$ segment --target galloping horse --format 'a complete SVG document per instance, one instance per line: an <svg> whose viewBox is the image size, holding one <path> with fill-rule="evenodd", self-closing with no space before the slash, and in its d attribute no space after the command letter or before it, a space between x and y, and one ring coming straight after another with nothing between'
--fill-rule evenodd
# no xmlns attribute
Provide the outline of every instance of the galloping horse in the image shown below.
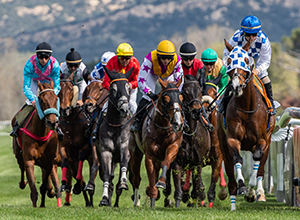
<svg viewBox="0 0 300 220"><path fill-rule="evenodd" d="M61 90L58 95L60 99L61 109L60 124L62 129L65 134L64 140L60 144L60 154L62 162L62 182L61 191L66 191L66 201L65 205L70 205L70 196L72 177L76 179L77 181L73 188L73 194L80 194L82 190L86 185L82 175L83 161L87 159L91 168L92 164L92 154L89 138L84 136L84 133L87 128L89 123L84 114L81 106L76 106L77 99L76 88L73 84L73 79L74 75L62 74L60 82L61 86ZM93 191L89 192L90 198L89 199L85 190L83 194L85 200L86 206L93 206Z"/></svg>
<svg viewBox="0 0 300 220"><path fill-rule="evenodd" d="M132 182L134 189L134 206L139 206L139 187L141 179L140 172L141 161L143 157L145 153L145 163L149 182L149 186L147 188L147 193L149 194L152 208L155 206L155 199L157 199L158 193L158 188L166 188L166 182L165 184L167 170L169 169L170 165L175 159L183 138L183 119L181 111L183 98L178 88L182 82L182 78L175 84L162 80L159 76L159 82L162 88L156 104L149 110L148 115L144 121L141 134L137 133L133 134L131 132L130 141L130 154L131 156L130 161L131 170L133 174L132 178ZM162 168L162 173L158 181L159 169Z"/></svg>
<svg viewBox="0 0 300 220"><path fill-rule="evenodd" d="M130 87L128 79L132 73L133 69L132 67L128 72L124 74L111 71L104 67L107 75L111 79L109 92L107 112L103 119L99 129L99 140L97 146L100 153L100 176L103 182L103 194L99 206L110 206L112 193L111 187L113 186L112 181L114 177L114 168L116 163L120 163L119 189L123 189L128 190L127 181L127 176L128 164L130 157L128 144L129 144L130 123L128 123L130 119L129 101L130 95Z"/></svg>
<svg viewBox="0 0 300 220"><path fill-rule="evenodd" d="M228 104L225 118L220 114L218 114L218 125L217 130L220 143L220 148L224 158L226 172L229 179L228 186L231 202L231 210L236 210L237 183L234 176L234 166L237 171L237 180L240 187L244 187L244 180L241 174L242 158L240 154L241 149L253 152L254 163L253 172L249 182L250 187L247 193L244 194L247 201L254 201L256 196L254 188L256 185L256 177L261 180L264 175L264 167L269 151L269 146L271 139L271 135L275 125L275 116L269 116L267 106L258 90L254 84L253 75L250 69L251 64L251 60L247 52L251 46L249 41L243 48L238 46L234 48L225 40L225 44L230 53L227 59L227 63L223 64L227 66L227 73L230 77L230 89L233 95ZM261 184L259 184L257 191L262 197L264 192Z"/></svg>
<svg viewBox="0 0 300 220"><path fill-rule="evenodd" d="M21 180L19 184L20 188L24 189L27 183L24 179L24 173L26 170L26 175L31 191L31 200L34 208L37 206L38 193L35 184L34 165L38 165L42 170L42 184L40 187L41 199L41 203L40 207L45 207L45 195L48 190L48 197L53 197L52 187L50 183L50 174L53 168L53 163L58 151L58 141L57 134L55 130L58 124L58 118L59 114L57 107L59 104L58 99L54 92L54 84L52 79L50 83L41 84L38 80L39 95L36 99L36 108L30 113L28 118L24 120L25 126L19 130L19 137L13 137L13 145L14 153L21 171ZM57 205L61 207L61 195L59 191L57 191ZM59 189L59 183L57 182L55 187ZM12 121L13 125L15 122L15 116Z"/></svg>
<svg viewBox="0 0 300 220"><path fill-rule="evenodd" d="M189 128L189 132L184 132L183 139L176 158L171 164L175 189L174 195L175 203L175 207L179 207L180 202L183 194L181 183L181 178L183 170L192 170L192 179L193 183L192 198L195 199L199 198L201 202L205 199L204 187L201 176L202 167L205 163L206 156L210 149L211 145L210 136L209 131L205 129L205 125L201 117L202 105L202 96L201 92L202 90L199 83L193 75L186 75L182 89L183 101L183 109ZM171 185L167 183L169 190L164 191L165 195L171 193Z"/></svg>

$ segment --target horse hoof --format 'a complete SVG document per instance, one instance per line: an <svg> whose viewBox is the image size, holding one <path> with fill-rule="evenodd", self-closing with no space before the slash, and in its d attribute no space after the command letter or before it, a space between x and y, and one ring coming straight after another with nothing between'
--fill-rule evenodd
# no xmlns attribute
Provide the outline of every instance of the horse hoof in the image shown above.
<svg viewBox="0 0 300 220"><path fill-rule="evenodd" d="M120 189L128 190L129 189L127 183L123 182L121 182L119 188Z"/></svg>
<svg viewBox="0 0 300 220"><path fill-rule="evenodd" d="M225 187L221 187L223 188L219 191L218 196L218 198L221 200L225 200L227 197L227 193Z"/></svg>
<svg viewBox="0 0 300 220"><path fill-rule="evenodd" d="M166 189L166 183L161 181L159 181L156 183L156 187L159 188Z"/></svg>
<svg viewBox="0 0 300 220"><path fill-rule="evenodd" d="M198 207L206 207L206 203L204 201L200 201L199 203L198 201Z"/></svg>
<svg viewBox="0 0 300 220"><path fill-rule="evenodd" d="M88 183L84 188L83 191L94 191L95 189L95 188L93 184Z"/></svg>
<svg viewBox="0 0 300 220"><path fill-rule="evenodd" d="M256 199L256 195L251 195L251 196L247 194L246 193L244 197L245 201L246 201L251 203L255 201Z"/></svg>
<svg viewBox="0 0 300 220"><path fill-rule="evenodd" d="M256 201L261 202L266 202L266 198L264 194L258 194L256 198Z"/></svg>
<svg viewBox="0 0 300 220"><path fill-rule="evenodd" d="M26 186L28 182L27 180L25 181L19 181L19 187L20 189L24 189Z"/></svg>
<svg viewBox="0 0 300 220"><path fill-rule="evenodd" d="M63 191L69 192L70 192L70 191L67 185L66 184L62 184L64 185L61 185L60 190L60 192L65 192Z"/></svg>
<svg viewBox="0 0 300 220"><path fill-rule="evenodd" d="M237 195L242 195L248 193L248 189L247 188L242 180L239 180L238 182L238 186Z"/></svg>
<svg viewBox="0 0 300 220"><path fill-rule="evenodd" d="M131 200L134 201L134 193L131 197ZM140 196L139 194L139 198L140 200Z"/></svg>
<svg viewBox="0 0 300 220"><path fill-rule="evenodd" d="M149 191L147 190L149 190L149 186L147 186L146 191L146 195L150 197ZM160 199L160 191L158 191L157 198L154 200L157 201Z"/></svg>
<svg viewBox="0 0 300 220"><path fill-rule="evenodd" d="M109 201L107 197L105 195L100 202L99 205L100 206L108 206L109 205Z"/></svg>
<svg viewBox="0 0 300 220"><path fill-rule="evenodd" d="M75 195L79 195L81 192L82 191L80 183L76 183L73 188L73 192Z"/></svg>
<svg viewBox="0 0 300 220"><path fill-rule="evenodd" d="M168 208L166 207L172 207L173 205L171 200L167 198L165 198L164 201L164 207Z"/></svg>
<svg viewBox="0 0 300 220"><path fill-rule="evenodd" d="M64 205L65 206L69 206L72 205L68 202L65 202Z"/></svg>
<svg viewBox="0 0 300 220"><path fill-rule="evenodd" d="M47 193L48 198L54 198L55 194L53 191L54 190L48 190Z"/></svg>
<svg viewBox="0 0 300 220"><path fill-rule="evenodd" d="M187 191L183 191L182 199L183 203L187 203L190 197L189 192Z"/></svg>

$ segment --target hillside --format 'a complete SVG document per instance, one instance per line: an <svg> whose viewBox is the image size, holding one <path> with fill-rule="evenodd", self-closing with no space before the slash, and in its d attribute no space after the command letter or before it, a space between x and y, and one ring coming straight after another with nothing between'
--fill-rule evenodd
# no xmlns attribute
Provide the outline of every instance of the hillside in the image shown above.
<svg viewBox="0 0 300 220"><path fill-rule="evenodd" d="M175 41L178 37L182 41L188 39L187 32L196 29L203 30L210 26L221 27L220 32L216 33L220 39L229 37L235 29L239 28L241 19L248 14L253 14L259 17L262 23L263 29L272 42L281 40L283 35L289 35L292 29L298 27L300 23L300 0L252 0L248 1L232 0L217 0L213 1L207 0L166 0L162 1L156 0L100 0L65 1L1 0L0 5L0 38L0 52L4 42L3 38L13 38L20 52L34 51L36 45L42 41L47 41L52 45L55 57L62 61L71 47L75 47L81 54L85 62L89 62L100 57L107 50L114 51L120 42L129 42L133 46L136 57L141 61L148 52L154 49L161 39L171 39ZM177 42L177 47L183 42ZM198 36L200 40L204 36ZM210 46L204 44L204 48Z"/></svg>

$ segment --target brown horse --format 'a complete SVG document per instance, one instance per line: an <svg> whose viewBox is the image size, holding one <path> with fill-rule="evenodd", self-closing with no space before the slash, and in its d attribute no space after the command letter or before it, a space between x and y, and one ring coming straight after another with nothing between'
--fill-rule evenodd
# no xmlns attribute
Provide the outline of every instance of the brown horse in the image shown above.
<svg viewBox="0 0 300 220"><path fill-rule="evenodd" d="M251 65L251 60L247 52L250 47L249 41L243 48L238 46L234 48L225 40L226 48L231 51L227 59L227 73L230 77L230 89L233 95L228 104L225 119L222 115L218 114L218 125L217 130L220 143L220 148L224 158L226 172L229 180L228 187L231 200L231 210L236 210L237 183L234 176L234 167L236 168L237 174L237 180L240 186L244 187L244 180L241 174L241 169L243 160L240 154L241 149L252 152L254 161L253 173L249 182L250 187L244 198L248 201L254 201L256 196L254 188L256 185L256 177L263 179L264 173L264 167L269 151L269 146L271 139L271 135L275 125L275 117L268 114L268 109L261 95L255 87L253 80L253 75L250 69ZM259 194L264 193L261 185L257 190Z"/></svg>
<svg viewBox="0 0 300 220"><path fill-rule="evenodd" d="M66 191L66 201L65 205L70 205L70 196L72 177L77 181L73 188L73 194L80 194L82 190L86 185L82 175L83 161L87 159L91 168L92 164L92 153L89 138L84 136L84 132L88 127L89 122L86 118L81 106L76 106L77 94L73 91L77 89L73 85L73 79L74 75L63 74L60 81L61 89L60 93L58 95L60 99L61 109L60 124L62 129L65 134L64 140L60 144L60 153L62 164L62 181L61 191ZM89 192L90 200L87 195L88 194L84 190L83 195L85 200L86 206L93 206L93 191Z"/></svg>
<svg viewBox="0 0 300 220"><path fill-rule="evenodd" d="M54 92L54 84L52 79L50 83L46 83L42 84L38 81L39 94L36 100L37 107L30 113L29 118L25 119L25 126L19 130L19 137L13 137L13 145L14 153L21 171L21 180L19 184L20 188L24 189L27 183L24 179L24 173L26 170L26 175L31 191L31 200L34 208L37 206L38 193L35 185L34 164L42 168L42 184L40 187L40 192L42 197L40 207L45 207L45 195L48 190L48 196L53 197L52 187L50 183L50 174L53 168L53 164L58 151L58 140L56 130L55 130L58 124L58 118L59 114L57 107L58 99ZM61 195L57 189L57 205L61 207ZM59 184L58 181L54 187L59 188ZM15 121L15 116L12 121L12 125ZM55 171L53 174L56 175ZM55 179L58 180L57 176Z"/></svg>
<svg viewBox="0 0 300 220"><path fill-rule="evenodd" d="M141 179L140 172L141 161L145 153L145 163L149 182L149 186L147 188L147 192L150 197L152 209L155 205L155 199L157 199L158 193L158 188L166 188L166 182L165 184L167 170L169 169L170 165L175 159L183 138L183 129L182 104L183 98L178 88L182 82L182 78L175 84L166 81L165 83L160 77L159 82L162 88L156 104L149 110L148 115L144 121L141 134L137 133L131 133L130 140L130 153L131 157L130 162L131 170L133 174L132 178L132 182L134 189L134 206L139 206L139 187ZM162 168L162 173L158 181L159 169Z"/></svg>

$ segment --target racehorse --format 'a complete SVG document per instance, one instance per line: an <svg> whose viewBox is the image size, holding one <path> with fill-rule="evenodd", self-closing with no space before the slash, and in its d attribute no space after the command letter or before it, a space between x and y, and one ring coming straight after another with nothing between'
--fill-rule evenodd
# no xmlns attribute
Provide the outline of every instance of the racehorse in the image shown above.
<svg viewBox="0 0 300 220"><path fill-rule="evenodd" d="M96 123L95 123L98 116L104 104L107 100L108 95L108 91L103 89L102 85L102 81L98 80L94 80L90 82L90 83L86 88L83 94L82 99L84 103L83 106L86 117L89 118L90 124L86 134L90 139L91 133L91 132L95 127ZM90 178L88 182L88 183L84 189L86 191L94 191L95 189L95 185L94 181L100 166L96 145L95 141L91 140L92 148L92 153L93 163L91 169Z"/></svg>
<svg viewBox="0 0 300 220"><path fill-rule="evenodd" d="M70 195L72 183L72 175L77 181L73 188L73 194L80 194L82 190L86 185L82 175L83 161L87 159L91 168L92 162L92 154L89 138L84 136L84 133L87 128L88 121L83 112L81 106L76 106L76 103L78 94L76 94L77 87L73 85L73 80L74 74L69 75L67 74L62 74L60 82L61 90L59 94L61 109L60 124L62 129L65 134L64 140L60 142L60 152L62 172L61 191L66 191L65 205L70 205ZM90 199L88 198L86 190L83 194L85 200L86 206L93 206L93 191L89 192Z"/></svg>
<svg viewBox="0 0 300 220"><path fill-rule="evenodd" d="M237 183L234 176L234 167L236 168L237 174L237 180L241 189L245 188L244 179L241 173L242 162L243 160L240 154L241 150L249 151L253 153L254 165L252 175L249 182L250 187L244 198L248 201L254 201L256 196L254 188L256 185L256 178L262 180L264 173L264 166L268 155L272 132L275 125L275 116L269 116L267 106L258 90L254 85L253 74L250 69L252 61L247 52L250 47L250 41L243 47L238 46L233 48L225 39L226 47L230 53L225 64L227 67L227 73L230 77L229 88L233 94L227 106L225 119L221 114L218 114L218 123L217 130L220 144L220 148L223 154L226 172L229 180L228 184L228 188L231 200L231 210L236 210ZM257 192L261 198L264 192L262 184L258 184Z"/></svg>
<svg viewBox="0 0 300 220"><path fill-rule="evenodd" d="M57 108L59 104L58 99L54 92L54 84L51 79L51 82L41 84L39 80L38 83L39 93L36 99L36 107L30 113L28 117L24 120L25 126L19 130L19 136L13 138L13 150L21 171L21 180L19 183L19 188L24 189L28 180L31 192L31 200L34 208L37 206L38 194L35 184L34 165L41 167L42 171L42 184L40 187L40 192L42 197L40 207L45 207L45 195L48 190L48 197L53 197L52 186L50 182L50 174L53 168L53 163L58 151L58 139L56 130L55 130L59 122L58 120L59 112ZM57 203L58 207L61 207L61 195L58 189L57 191ZM27 182L24 179L24 172L26 171ZM15 116L12 120L12 124L15 124ZM59 189L59 183L57 182L55 187Z"/></svg>
<svg viewBox="0 0 300 220"><path fill-rule="evenodd" d="M130 116L129 101L131 88L128 79L132 73L133 69L132 67L128 72L124 74L111 71L104 67L107 75L111 80L110 84L107 111L99 128L99 142L96 141L97 147L100 153L100 176L103 183L103 194L99 206L111 206L112 186L113 186L112 181L114 177L114 168L116 163L120 163L120 171L118 189L123 190L123 189L128 190L127 179L128 164L130 157L128 143L129 145L130 122Z"/></svg>
<svg viewBox="0 0 300 220"><path fill-rule="evenodd" d="M149 110L148 114L143 123L141 135L137 132L130 135L130 165L132 173L132 182L134 189L134 206L139 206L139 187L141 179L140 172L141 161L145 153L145 166L146 166L149 183L147 187L147 193L150 197L151 204L150 205L152 209L155 205L155 200L158 196L158 188L166 189L166 173L176 156L183 138L183 128L182 105L183 98L178 88L182 82L182 77L176 84L167 81L163 81L159 76L159 82L162 88L156 104ZM162 168L162 172L158 181L159 168Z"/></svg>

